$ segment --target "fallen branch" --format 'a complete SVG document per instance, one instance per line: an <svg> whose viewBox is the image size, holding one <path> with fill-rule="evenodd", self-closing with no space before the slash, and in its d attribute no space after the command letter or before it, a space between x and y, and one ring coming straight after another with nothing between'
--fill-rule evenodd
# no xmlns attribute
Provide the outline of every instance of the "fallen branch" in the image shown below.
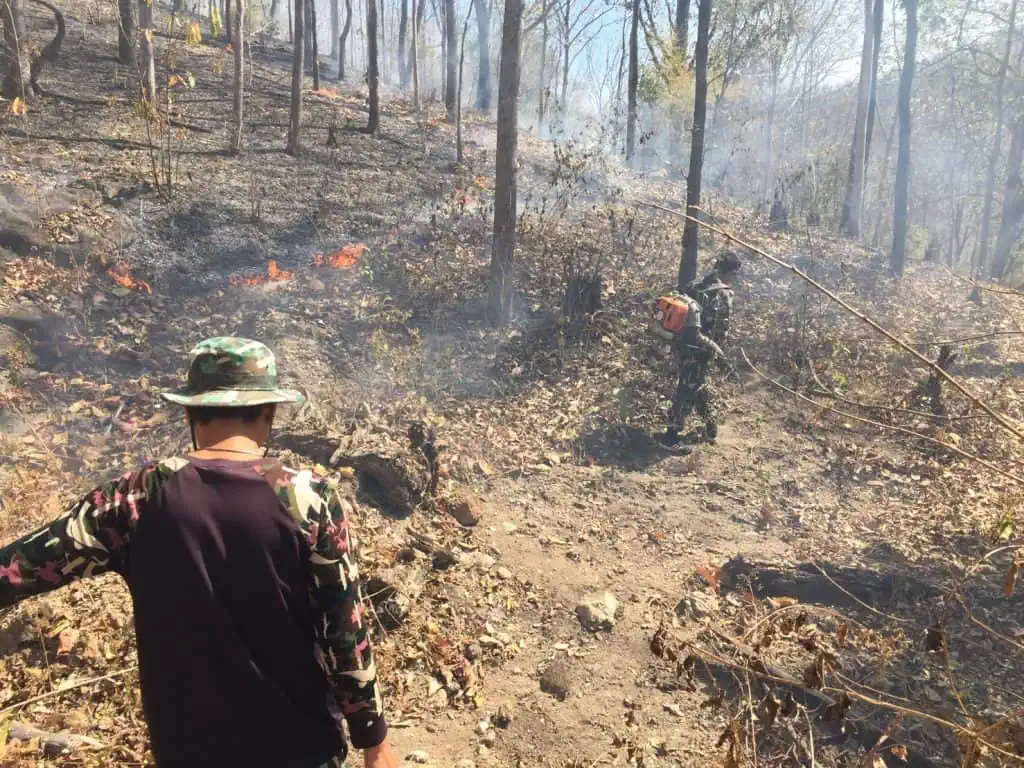
<svg viewBox="0 0 1024 768"><path fill-rule="evenodd" d="M73 683L34 697L10 705L0 710L0 715L60 695L69 691L84 687L89 685L123 676L137 670L138 664L101 676Z"/></svg>
<svg viewBox="0 0 1024 768"><path fill-rule="evenodd" d="M840 410L819 402L790 388L759 370L748 358L745 351L741 349L741 354L744 360L753 372L778 388L810 404L849 419L880 428L899 432L940 446L961 457L977 463L994 472L1024 486L1024 479L1020 476L1002 469L976 455L963 450L956 446L946 442L897 425L889 425Z"/></svg>
<svg viewBox="0 0 1024 768"><path fill-rule="evenodd" d="M739 238L725 230L684 213L651 202L641 202L637 204L656 209L695 223L718 234L781 267L788 270L806 282L890 341L912 356L956 389L965 397L980 408L1002 427L1020 440L1024 442L1024 431L1014 425L1004 416L996 411L968 388L934 362L916 350L908 342L904 341L795 266Z"/></svg>
<svg viewBox="0 0 1024 768"><path fill-rule="evenodd" d="M991 338L1010 336L1020 336L1024 335L1024 331L996 331L978 335L943 341L927 342L920 343L930 346L936 346L953 345L983 340Z"/></svg>
<svg viewBox="0 0 1024 768"><path fill-rule="evenodd" d="M18 722L11 722L7 737L13 740L24 741L38 739L45 754L51 755L68 753L83 747L94 749L105 747L102 743L91 738L66 732L53 733L42 730L29 724Z"/></svg>

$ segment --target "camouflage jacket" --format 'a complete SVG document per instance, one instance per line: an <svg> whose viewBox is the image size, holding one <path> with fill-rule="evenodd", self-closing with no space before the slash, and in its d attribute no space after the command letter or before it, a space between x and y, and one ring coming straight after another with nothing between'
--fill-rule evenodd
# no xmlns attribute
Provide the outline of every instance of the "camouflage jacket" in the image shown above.
<svg viewBox="0 0 1024 768"><path fill-rule="evenodd" d="M703 278L700 282L688 289L687 293L701 304L701 317L702 331L721 347L724 347L730 327L733 308L734 290L719 279L714 272Z"/></svg>
<svg viewBox="0 0 1024 768"><path fill-rule="evenodd" d="M284 528L294 524L294 542L309 544L293 548L301 566L302 551L308 551L309 572L302 584L310 591L316 648L310 648L334 691L336 702L350 724L359 723L369 741L371 731L379 734L384 728L374 661L363 616L363 604L354 539L348 526L355 506L329 481L315 478L309 473L285 469L275 458L244 463L243 471L249 483L262 477L274 491L286 512L279 513ZM193 470L202 463L184 458L174 458L151 464L100 486L70 505L58 519L0 549L0 609L76 580L114 570L127 578L134 537L141 520L153 512L152 526L160 525L160 505L174 476L193 463ZM351 734L356 746L365 747L372 743L359 744L357 734ZM146 545L151 548L161 546L150 537ZM134 568L157 567L135 561ZM238 560L228 560L227 567L238 568Z"/></svg>

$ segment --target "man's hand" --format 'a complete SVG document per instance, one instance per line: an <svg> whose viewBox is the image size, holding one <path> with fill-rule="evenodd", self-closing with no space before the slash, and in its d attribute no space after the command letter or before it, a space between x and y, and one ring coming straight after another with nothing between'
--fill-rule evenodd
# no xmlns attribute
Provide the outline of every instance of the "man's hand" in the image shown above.
<svg viewBox="0 0 1024 768"><path fill-rule="evenodd" d="M365 768L398 768L399 764L397 759L391 750L387 741L375 747L364 750Z"/></svg>

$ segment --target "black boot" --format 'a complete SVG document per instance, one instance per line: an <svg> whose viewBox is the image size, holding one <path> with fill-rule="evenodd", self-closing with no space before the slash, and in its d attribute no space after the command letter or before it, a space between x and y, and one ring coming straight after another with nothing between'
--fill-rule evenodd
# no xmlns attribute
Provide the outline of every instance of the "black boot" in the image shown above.
<svg viewBox="0 0 1024 768"><path fill-rule="evenodd" d="M668 446L674 446L679 444L680 440L680 433L678 428L674 427L668 427L663 435L662 434L661 441Z"/></svg>
<svg viewBox="0 0 1024 768"><path fill-rule="evenodd" d="M705 435L707 443L713 444L716 442L718 434L718 425L714 422L707 422L705 429Z"/></svg>

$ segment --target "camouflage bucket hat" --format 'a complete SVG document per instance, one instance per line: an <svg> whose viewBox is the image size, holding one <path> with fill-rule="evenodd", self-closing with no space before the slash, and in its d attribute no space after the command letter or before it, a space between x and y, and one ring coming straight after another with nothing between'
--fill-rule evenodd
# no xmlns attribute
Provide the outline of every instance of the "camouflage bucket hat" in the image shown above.
<svg viewBox="0 0 1024 768"><path fill-rule="evenodd" d="M201 341L190 353L190 363L186 386L179 390L160 393L165 400L182 406L200 406L237 407L281 403L301 404L306 399L300 392L279 388L275 358L269 348L257 341L236 337L217 337Z"/></svg>

